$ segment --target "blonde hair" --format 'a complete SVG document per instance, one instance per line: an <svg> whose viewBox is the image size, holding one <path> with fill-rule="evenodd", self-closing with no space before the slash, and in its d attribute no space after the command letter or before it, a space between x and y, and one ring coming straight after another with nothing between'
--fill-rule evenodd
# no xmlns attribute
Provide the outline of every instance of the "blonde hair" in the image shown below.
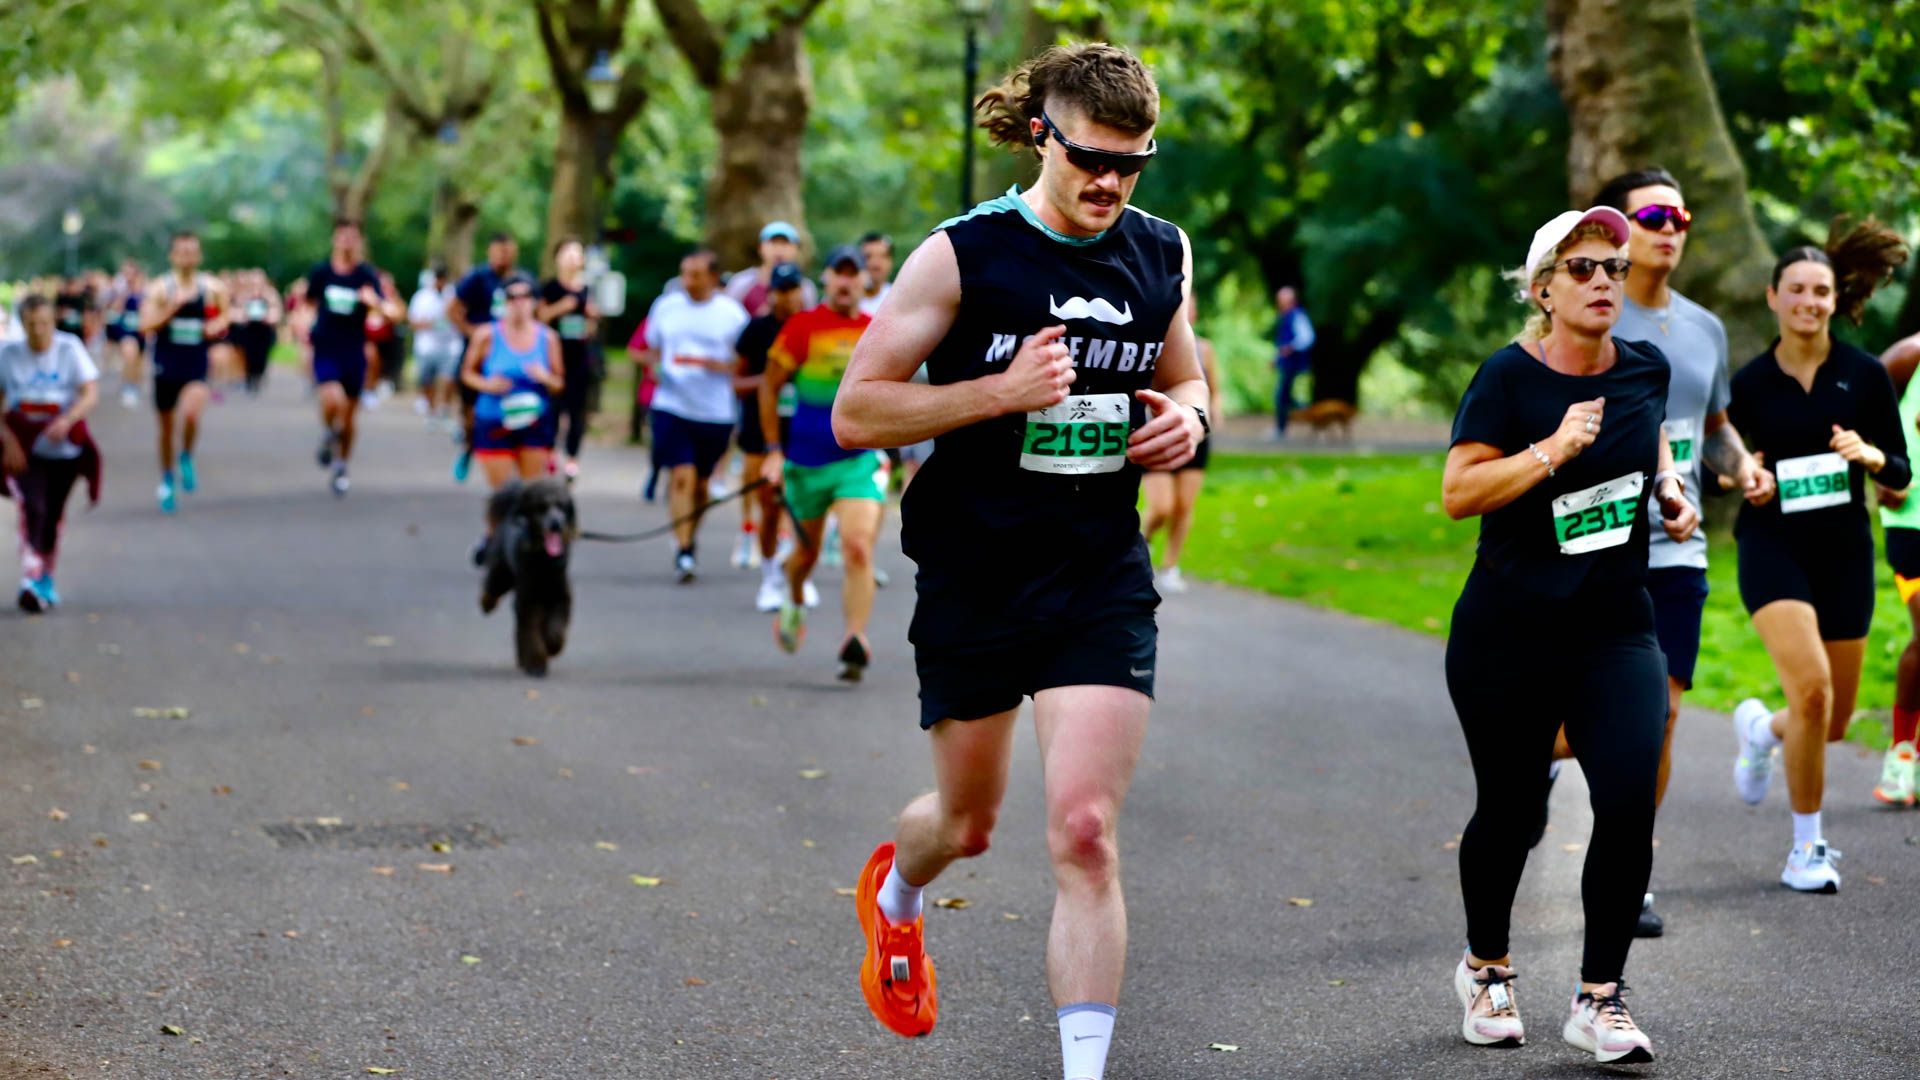
<svg viewBox="0 0 1920 1080"><path fill-rule="evenodd" d="M1150 72L1140 60L1125 50L1102 42L1050 47L1014 70L1005 81L981 94L974 107L978 124L987 131L992 142L1017 150L1034 148L1031 121L1038 118L1050 100L1056 110L1066 105L1079 109L1087 119L1135 136L1150 131L1158 122L1159 90Z"/></svg>
<svg viewBox="0 0 1920 1080"><path fill-rule="evenodd" d="M1535 290L1551 278L1555 267L1563 253L1586 239L1603 239L1613 246L1615 238L1611 230L1597 221L1587 221L1579 225L1534 267L1520 267L1504 272L1501 277L1515 287L1515 300L1532 305L1533 310L1514 342L1537 341L1545 337L1551 329L1551 319L1544 304L1535 294Z"/></svg>

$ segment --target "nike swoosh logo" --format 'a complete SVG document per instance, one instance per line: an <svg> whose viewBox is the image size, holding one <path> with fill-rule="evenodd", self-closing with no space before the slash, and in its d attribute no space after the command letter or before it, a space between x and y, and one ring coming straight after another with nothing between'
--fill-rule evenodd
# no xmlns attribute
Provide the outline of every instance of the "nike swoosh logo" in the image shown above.
<svg viewBox="0 0 1920 1080"><path fill-rule="evenodd" d="M1050 293L1049 298L1050 315L1064 320L1089 319L1115 325L1126 325L1133 321L1129 300L1123 310L1115 308L1109 301L1098 297L1093 298L1071 297L1063 304L1055 302Z"/></svg>
<svg viewBox="0 0 1920 1080"><path fill-rule="evenodd" d="M1139 678L1143 678L1153 674L1153 669L1137 669L1129 668L1129 673L1132 677Z"/></svg>

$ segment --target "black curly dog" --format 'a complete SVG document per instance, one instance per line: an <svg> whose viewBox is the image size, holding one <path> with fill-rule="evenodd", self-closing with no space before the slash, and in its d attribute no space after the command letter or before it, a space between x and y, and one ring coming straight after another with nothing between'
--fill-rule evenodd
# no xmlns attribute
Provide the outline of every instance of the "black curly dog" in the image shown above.
<svg viewBox="0 0 1920 1080"><path fill-rule="evenodd" d="M571 545L578 532L573 499L561 479L547 477L525 484L510 482L491 496L486 513L491 535L485 554L485 576L480 597L481 612L490 614L509 591L514 592L515 636L518 666L531 676L545 676L549 660L562 652L570 622L572 595L567 575Z"/></svg>

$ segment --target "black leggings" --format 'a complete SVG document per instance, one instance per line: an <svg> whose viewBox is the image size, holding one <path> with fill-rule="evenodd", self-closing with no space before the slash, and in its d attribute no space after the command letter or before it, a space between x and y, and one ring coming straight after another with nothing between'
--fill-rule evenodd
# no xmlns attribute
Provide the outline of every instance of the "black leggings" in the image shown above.
<svg viewBox="0 0 1920 1080"><path fill-rule="evenodd" d="M588 410L591 388L591 371L583 363L578 370L569 367L564 376L564 386L561 398L556 404L559 409L558 420L564 422L565 429L563 446L569 460L577 459L587 430Z"/></svg>
<svg viewBox="0 0 1920 1080"><path fill-rule="evenodd" d="M76 459L70 460L29 457L27 469L20 475L7 478L10 482L9 494L19 502L19 520L23 576L51 575L54 570L64 510L70 494L80 475L80 462Z"/></svg>
<svg viewBox="0 0 1920 1080"><path fill-rule="evenodd" d="M1644 590L1593 590L1569 600L1543 601L1477 567L1457 603L1445 660L1448 685L1470 752L1479 798L1458 849L1470 951L1484 960L1508 955L1512 904L1537 824L1557 729L1562 726L1589 785L1594 822L1581 883L1586 933L1580 978L1601 984L1621 979L1651 869L1656 781L1667 715L1666 665L1654 634L1651 602Z"/></svg>

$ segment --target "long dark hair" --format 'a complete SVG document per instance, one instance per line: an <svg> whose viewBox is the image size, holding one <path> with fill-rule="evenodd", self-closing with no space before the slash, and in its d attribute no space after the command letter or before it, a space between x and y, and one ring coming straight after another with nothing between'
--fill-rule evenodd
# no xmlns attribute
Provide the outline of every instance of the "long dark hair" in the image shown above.
<svg viewBox="0 0 1920 1080"><path fill-rule="evenodd" d="M1813 262L1828 266L1835 274L1837 310L1856 326L1860 324L1868 298L1908 259L1908 246L1898 234L1871 217L1848 230L1846 216L1835 217L1830 227L1830 237L1825 248L1807 245L1791 248L1780 256L1772 272L1771 285L1777 289L1785 268L1801 262Z"/></svg>

